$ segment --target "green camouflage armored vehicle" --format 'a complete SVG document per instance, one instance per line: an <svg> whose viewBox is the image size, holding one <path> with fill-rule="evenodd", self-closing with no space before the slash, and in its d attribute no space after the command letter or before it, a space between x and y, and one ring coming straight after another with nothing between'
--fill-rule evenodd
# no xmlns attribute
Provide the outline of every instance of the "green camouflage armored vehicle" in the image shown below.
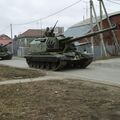
<svg viewBox="0 0 120 120"><path fill-rule="evenodd" d="M30 50L31 52L27 55L25 55L26 60L29 66L30 67L43 69L47 69L54 70L54 71L59 70L70 67L71 68L85 68L92 62L93 58L93 56L85 54L85 53L78 52L76 49L76 47L74 44L75 41L79 41L81 39L93 36L116 28L117 27L111 27L113 28L108 28L97 32L91 33L88 34L81 37L74 38L72 37L67 37L60 35L62 36L55 37L52 29L52 32L46 34L46 36L42 38L37 39L32 41Z"/></svg>
<svg viewBox="0 0 120 120"><path fill-rule="evenodd" d="M8 60L12 59L13 54L9 51L8 50L7 45L11 44L11 42L5 45L0 44L0 60Z"/></svg>

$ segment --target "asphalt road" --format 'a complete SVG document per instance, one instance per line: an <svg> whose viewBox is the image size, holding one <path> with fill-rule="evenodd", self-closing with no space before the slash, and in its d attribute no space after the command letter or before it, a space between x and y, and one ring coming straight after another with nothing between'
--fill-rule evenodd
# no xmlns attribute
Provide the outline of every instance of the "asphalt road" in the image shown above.
<svg viewBox="0 0 120 120"><path fill-rule="evenodd" d="M57 72L47 71L46 71L48 75L48 76L52 76L61 78L65 78L78 79L87 80L96 82L101 83L113 85L120 86L120 58L114 58L116 59L104 60L96 61L94 62L85 69L81 69L67 70ZM17 67L24 68L29 68L24 58L22 58L15 57L11 60L8 60L0 61L0 65L1 64Z"/></svg>

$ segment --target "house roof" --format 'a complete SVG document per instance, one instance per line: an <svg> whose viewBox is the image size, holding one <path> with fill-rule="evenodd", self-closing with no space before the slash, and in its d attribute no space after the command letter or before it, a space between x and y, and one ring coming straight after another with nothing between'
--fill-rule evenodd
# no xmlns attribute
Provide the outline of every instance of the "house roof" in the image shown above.
<svg viewBox="0 0 120 120"><path fill-rule="evenodd" d="M10 40L12 39L8 36L4 34L2 34L1 36L0 34L0 39L3 40Z"/></svg>
<svg viewBox="0 0 120 120"><path fill-rule="evenodd" d="M18 37L22 38L20 37L42 37L44 34L45 30L37 29L28 29L28 30L18 36Z"/></svg>
<svg viewBox="0 0 120 120"><path fill-rule="evenodd" d="M90 18L87 19L82 21L78 23L71 26L70 28L82 26L86 25L90 25ZM110 17L118 15L120 15L120 11L116 12L114 12L107 15ZM102 21L103 20L107 18L106 15L103 15L102 17ZM93 19L93 23L96 24L96 21L94 16ZM98 22L100 22L100 16L97 17Z"/></svg>
<svg viewBox="0 0 120 120"><path fill-rule="evenodd" d="M4 35L0 35L0 44L5 45L10 44L8 43L12 43L12 39L8 36L3 34Z"/></svg>
<svg viewBox="0 0 120 120"><path fill-rule="evenodd" d="M78 37L82 36L86 34L91 30L90 23L90 18L89 18L85 20L75 24L70 27L65 31L64 35L68 37L69 36ZM109 17L116 16L116 15L120 15L120 11L118 12L116 12L109 14ZM95 20L95 18L93 18L93 27L96 25ZM104 14L102 20L106 19L106 17ZM98 22L100 22L100 18L98 15L97 19L98 17Z"/></svg>
<svg viewBox="0 0 120 120"><path fill-rule="evenodd" d="M0 44L5 45L9 44L10 43L11 45L12 41L8 40L0 40Z"/></svg>

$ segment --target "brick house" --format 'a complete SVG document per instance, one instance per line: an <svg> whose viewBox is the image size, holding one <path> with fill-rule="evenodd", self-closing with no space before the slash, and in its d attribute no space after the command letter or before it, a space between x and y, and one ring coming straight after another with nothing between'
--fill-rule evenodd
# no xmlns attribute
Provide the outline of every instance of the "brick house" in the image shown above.
<svg viewBox="0 0 120 120"><path fill-rule="evenodd" d="M12 39L8 36L4 34L0 35L0 44L2 44L2 45L7 45L8 50L12 52L12 44L11 44L12 43ZM9 45L7 45L8 43ZM9 43L10 43L10 44Z"/></svg>
<svg viewBox="0 0 120 120"><path fill-rule="evenodd" d="M28 30L21 34L16 37L15 35L14 42L14 47L15 55L22 56L23 56L28 53L28 49L30 45L30 44L33 40L34 39L38 38L43 37L44 31L46 30L34 29L28 29Z"/></svg>
<svg viewBox="0 0 120 120"><path fill-rule="evenodd" d="M40 30L42 29L28 29L28 30L14 38L14 51L15 55L22 56L23 56L29 52L29 47L31 42L35 39L39 38L44 37L45 29ZM55 35L59 35L64 33L64 27L55 27L54 31ZM50 29L52 29L51 27Z"/></svg>
<svg viewBox="0 0 120 120"><path fill-rule="evenodd" d="M65 36L68 36L79 37L88 33L91 31L90 22L90 18L89 18L70 27L65 31ZM114 55L115 53L115 49L113 37L111 31L109 32L103 33L104 45L105 43L106 48L110 55ZM95 58L97 58L101 56L101 47L100 36L98 35L94 37L94 54ZM120 24L120 12L117 12L109 14L109 17L112 24ZM102 20L102 24L103 28L108 28L109 26L106 16L103 16ZM115 34L117 38L118 43L120 44L120 29L114 30L115 32ZM91 48L90 43L88 47L87 45L83 46L83 45L79 47L81 51L81 47L84 49L82 50L87 49L88 52L91 52ZM91 43L90 38L86 38L84 39L79 40L80 45L81 44L87 42ZM97 26L95 22L95 18L93 19L94 23L93 26L93 30L96 30L97 28ZM100 24L100 20L98 16L98 21Z"/></svg>

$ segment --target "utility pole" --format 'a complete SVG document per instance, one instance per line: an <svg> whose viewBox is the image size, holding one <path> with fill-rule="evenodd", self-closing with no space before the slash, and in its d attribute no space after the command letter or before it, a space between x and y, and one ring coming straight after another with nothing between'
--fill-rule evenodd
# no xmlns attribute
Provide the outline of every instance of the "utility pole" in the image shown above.
<svg viewBox="0 0 120 120"><path fill-rule="evenodd" d="M40 19L40 23L41 35L41 37L43 33L42 28L42 19Z"/></svg>
<svg viewBox="0 0 120 120"><path fill-rule="evenodd" d="M114 30L110 31L112 32L112 34L114 41L115 47L118 53L120 51L120 47L116 36ZM112 27L112 25L109 17L107 13L107 11L104 4L103 0L99 0L100 2L100 4L102 4L105 14L106 15L109 26Z"/></svg>
<svg viewBox="0 0 120 120"><path fill-rule="evenodd" d="M100 15L100 28L102 29L103 28L102 23L102 18L103 14L102 9L102 5L100 0L98 0L99 2ZM101 57L103 53L102 44L102 40L101 42ZM103 37L103 36L102 35L102 37Z"/></svg>
<svg viewBox="0 0 120 120"><path fill-rule="evenodd" d="M96 22L96 24L99 31L102 29L100 28L99 22L98 22L98 18L97 18L96 11L95 11L95 8L92 0L90 0L90 10L91 12L90 13L91 14L91 17L90 18L91 18L91 31L93 29L92 27L93 27L93 21L92 21L92 9L95 17L95 22ZM101 44L103 48L106 57L107 56L106 48L105 48L104 40L103 40L103 34L102 33L100 34L100 39L102 44ZM102 54L102 51L101 51L101 54ZM92 38L91 39L92 39ZM92 41L92 40L91 40Z"/></svg>
<svg viewBox="0 0 120 120"><path fill-rule="evenodd" d="M94 1L90 0L90 21L91 33L93 32L93 19L92 8L92 4L93 2ZM94 44L93 35L91 38L91 50L94 58Z"/></svg>
<svg viewBox="0 0 120 120"><path fill-rule="evenodd" d="M104 43L103 34L101 32L100 36L101 42L101 57L103 54L104 53L102 52L103 50L106 57L107 55L106 47ZM100 11L100 25L98 22L97 20L97 24L99 30L102 30L103 26L102 28L102 8L100 0L99 3L100 9L99 7ZM97 17L95 18L97 19ZM94 8L94 7L93 6L93 8Z"/></svg>
<svg viewBox="0 0 120 120"><path fill-rule="evenodd" d="M13 27L11 23L10 26L10 30L12 42L12 47L11 50L13 54Z"/></svg>
<svg viewBox="0 0 120 120"><path fill-rule="evenodd" d="M12 24L10 24L10 27L11 39L13 39L13 33Z"/></svg>
<svg viewBox="0 0 120 120"><path fill-rule="evenodd" d="M86 20L88 17L88 2L86 1L85 0L86 4Z"/></svg>

